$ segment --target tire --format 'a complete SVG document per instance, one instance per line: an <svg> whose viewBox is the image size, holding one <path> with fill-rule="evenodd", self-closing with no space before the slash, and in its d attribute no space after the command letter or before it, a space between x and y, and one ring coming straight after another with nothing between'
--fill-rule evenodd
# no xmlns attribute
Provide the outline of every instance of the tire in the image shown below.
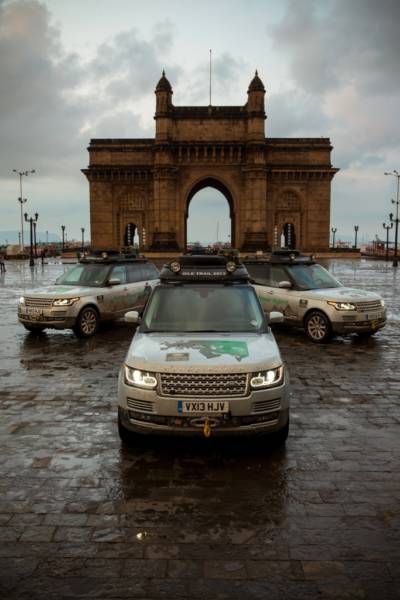
<svg viewBox="0 0 400 600"><path fill-rule="evenodd" d="M278 446L283 446L285 443L288 437L289 433L289 419L287 423L281 430L280 430L273 434L273 441L274 445Z"/></svg>
<svg viewBox="0 0 400 600"><path fill-rule="evenodd" d="M85 338L93 336L97 332L99 325L99 316L97 310L91 306L82 309L78 316L75 324L72 329L77 337Z"/></svg>
<svg viewBox="0 0 400 600"><path fill-rule="evenodd" d="M331 338L332 334L332 330L330 322L327 316L323 313L319 311L314 310L309 313L306 317L304 326L307 335L309 339L315 343L322 343L327 342Z"/></svg>
<svg viewBox="0 0 400 600"><path fill-rule="evenodd" d="M23 325L26 330L30 332L39 333L43 332L46 329L45 326L41 326L29 325L24 323Z"/></svg>

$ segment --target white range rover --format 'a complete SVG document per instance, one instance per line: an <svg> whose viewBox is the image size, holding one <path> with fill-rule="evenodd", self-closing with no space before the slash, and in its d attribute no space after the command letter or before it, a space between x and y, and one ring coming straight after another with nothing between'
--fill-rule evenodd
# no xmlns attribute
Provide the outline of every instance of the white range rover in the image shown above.
<svg viewBox="0 0 400 600"><path fill-rule="evenodd" d="M221 256L184 256L164 267L160 274L160 283L154 287L142 318L135 312L126 313L126 321L139 323L119 376L118 409L119 434L123 441L128 441L133 433L191 435L258 434L271 433L278 443L283 443L287 438L289 427L288 373L246 270L242 265ZM282 321L282 314L270 314L270 321Z"/></svg>
<svg viewBox="0 0 400 600"><path fill-rule="evenodd" d="M62 329L71 328L78 337L90 337L96 333L101 322L114 320L123 317L127 310L134 309L142 312L152 288L158 280L158 271L155 265L142 257L105 252L100 252L96 255L82 258L79 263L59 277L54 285L29 291L21 297L18 306L18 319L29 332L40 332L47 328Z"/></svg>
<svg viewBox="0 0 400 600"><path fill-rule="evenodd" d="M345 287L311 257L302 255L297 251L282 250L272 254L270 259L257 259L244 261L264 310L267 314L271 311L279 311L283 313L285 323L305 329L307 335L313 342L320 343L326 342L335 334L357 333L362 336L371 336L386 324L386 311L383 299L377 293Z"/></svg>

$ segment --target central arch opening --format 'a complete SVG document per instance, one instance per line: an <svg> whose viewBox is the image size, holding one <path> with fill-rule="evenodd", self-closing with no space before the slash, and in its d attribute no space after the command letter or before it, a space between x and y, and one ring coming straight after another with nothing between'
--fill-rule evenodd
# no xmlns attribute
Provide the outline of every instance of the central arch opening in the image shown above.
<svg viewBox="0 0 400 600"><path fill-rule="evenodd" d="M234 223L233 200L230 192L225 185L217 180L211 178L207 178L196 184L188 195L185 219L185 248L196 246L198 243L202 246L215 246L224 247L228 246L235 247L234 231L235 231Z"/></svg>

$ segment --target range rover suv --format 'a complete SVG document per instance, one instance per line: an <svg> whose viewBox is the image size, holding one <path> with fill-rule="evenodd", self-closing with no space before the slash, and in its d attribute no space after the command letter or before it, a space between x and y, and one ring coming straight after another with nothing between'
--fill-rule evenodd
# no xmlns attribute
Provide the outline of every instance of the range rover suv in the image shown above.
<svg viewBox="0 0 400 600"><path fill-rule="evenodd" d="M27 330L38 332L47 328L64 329L71 328L78 337L89 337L95 334L101 322L121 318L130 309L142 311L150 294L151 289L158 280L159 274L155 265L146 259L132 255L110 254L105 252L82 258L79 263L58 278L55 285L38 290L32 290L20 298L18 309L18 318Z"/></svg>
<svg viewBox="0 0 400 600"><path fill-rule="evenodd" d="M364 336L371 336L386 324L386 311L383 299L376 293L345 287L311 257L302 255L297 251L282 250L272 254L270 260L258 259L245 261L256 291L265 312L280 310L284 314L284 323L304 328L309 339L317 343L326 342L335 334L357 333Z"/></svg>
<svg viewBox="0 0 400 600"><path fill-rule="evenodd" d="M125 319L139 324L120 372L118 396L119 403L118 416L120 438L126 442L132 434L220 435L229 434L255 434L272 433L281 444L286 440L289 429L289 412L288 375L275 340L244 266L224 256L185 256L165 266L160 273L160 283L155 286L142 317L136 312L128 312ZM282 321L281 313L270 313L270 321Z"/></svg>

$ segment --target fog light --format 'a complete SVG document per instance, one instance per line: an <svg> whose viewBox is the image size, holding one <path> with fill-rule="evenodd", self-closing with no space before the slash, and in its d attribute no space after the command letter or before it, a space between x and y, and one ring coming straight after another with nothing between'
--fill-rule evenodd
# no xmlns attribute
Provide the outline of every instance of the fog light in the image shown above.
<svg viewBox="0 0 400 600"><path fill-rule="evenodd" d="M177 261L175 261L170 264L170 270L175 273L177 273L181 270L181 266L179 262Z"/></svg>

